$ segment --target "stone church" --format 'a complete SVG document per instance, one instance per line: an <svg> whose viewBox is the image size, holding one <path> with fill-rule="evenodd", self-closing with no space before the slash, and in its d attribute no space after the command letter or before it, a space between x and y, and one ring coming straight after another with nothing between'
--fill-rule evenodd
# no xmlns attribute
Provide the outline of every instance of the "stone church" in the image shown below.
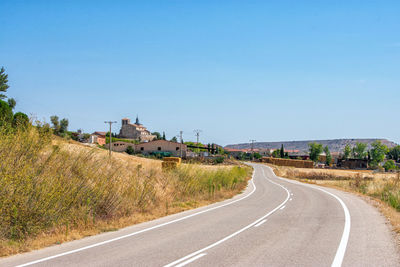
<svg viewBox="0 0 400 267"><path fill-rule="evenodd" d="M119 135L120 138L134 139L142 142L145 141L151 141L156 138L156 136L151 134L150 131L139 122L139 118L137 117L136 116L136 121L133 125L128 118L123 118L122 120L122 124L121 129Z"/></svg>

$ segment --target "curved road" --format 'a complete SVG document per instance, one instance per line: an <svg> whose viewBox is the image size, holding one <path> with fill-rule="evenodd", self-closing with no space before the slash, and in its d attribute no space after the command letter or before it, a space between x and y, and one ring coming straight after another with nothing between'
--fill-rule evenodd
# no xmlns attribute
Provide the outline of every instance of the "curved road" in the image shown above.
<svg viewBox="0 0 400 267"><path fill-rule="evenodd" d="M247 189L241 194L229 200L193 210L184 212L119 230L48 248L7 258L0 260L0 266L169 266L291 266L295 265L308 266L400 266L400 259L394 239L385 220L376 209L366 203L355 195L331 189L314 186L276 177L269 167L252 163L255 171Z"/></svg>

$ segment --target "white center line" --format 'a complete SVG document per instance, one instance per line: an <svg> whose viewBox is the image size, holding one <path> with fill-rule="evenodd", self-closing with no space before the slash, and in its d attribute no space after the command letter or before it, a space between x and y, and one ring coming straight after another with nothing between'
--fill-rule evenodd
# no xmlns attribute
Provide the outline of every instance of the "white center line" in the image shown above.
<svg viewBox="0 0 400 267"><path fill-rule="evenodd" d="M264 220L255 225L254 227L258 227L267 221L267 219Z"/></svg>
<svg viewBox="0 0 400 267"><path fill-rule="evenodd" d="M279 209L282 210L287 206L284 206Z"/></svg>
<svg viewBox="0 0 400 267"><path fill-rule="evenodd" d="M181 267L186 265L206 255L206 253L201 253L194 257L189 259L189 260L183 262L175 266L176 267Z"/></svg>

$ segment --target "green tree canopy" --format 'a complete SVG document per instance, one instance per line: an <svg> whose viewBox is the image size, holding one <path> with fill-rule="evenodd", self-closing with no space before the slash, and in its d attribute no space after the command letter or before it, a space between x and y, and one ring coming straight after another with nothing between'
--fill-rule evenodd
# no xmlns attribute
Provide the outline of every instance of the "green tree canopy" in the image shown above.
<svg viewBox="0 0 400 267"><path fill-rule="evenodd" d="M359 159L365 159L367 157L367 153L366 148L367 150L367 144L365 143L357 142L354 148L353 149L352 153L354 158Z"/></svg>
<svg viewBox="0 0 400 267"><path fill-rule="evenodd" d="M400 161L400 145L398 145L394 147L389 150L387 154L388 158L398 162Z"/></svg>
<svg viewBox="0 0 400 267"><path fill-rule="evenodd" d="M173 138L172 137L170 141L173 142L178 142L177 138L175 135Z"/></svg>
<svg viewBox="0 0 400 267"><path fill-rule="evenodd" d="M21 126L25 126L29 123L29 119L27 115L26 114L21 112L16 112L13 117L13 121L12 123L14 127Z"/></svg>
<svg viewBox="0 0 400 267"><path fill-rule="evenodd" d="M343 158L345 159L349 159L351 155L352 151L352 150L349 144L346 144L343 151Z"/></svg>
<svg viewBox="0 0 400 267"><path fill-rule="evenodd" d="M158 132L152 132L151 134L156 136L156 140L160 140L161 138L161 134Z"/></svg>
<svg viewBox="0 0 400 267"><path fill-rule="evenodd" d="M330 166L332 161L332 156L331 154L328 146L325 146L324 151L326 155L326 165Z"/></svg>
<svg viewBox="0 0 400 267"><path fill-rule="evenodd" d="M392 160L388 160L388 162L387 160L383 166L385 170L386 171L395 170L399 168L396 166L394 161Z"/></svg>
<svg viewBox="0 0 400 267"><path fill-rule="evenodd" d="M285 155L284 148L283 144L281 144L280 155L281 158L285 158Z"/></svg>
<svg viewBox="0 0 400 267"><path fill-rule="evenodd" d="M1 67L0 72L0 96L0 100L6 98L6 95L2 93L1 92L3 92L5 93L9 87L8 82L8 76L5 72L5 71L4 67Z"/></svg>
<svg viewBox="0 0 400 267"><path fill-rule="evenodd" d="M372 148L370 151L371 154L372 166L377 167L380 163L384 161L385 157L386 153L387 155L388 150L387 146L381 143L383 142L380 141L376 141L371 144Z"/></svg>
<svg viewBox="0 0 400 267"><path fill-rule="evenodd" d="M12 110L8 104L8 103L2 100L0 100L0 126L9 123L11 123L13 119L13 114Z"/></svg>
<svg viewBox="0 0 400 267"><path fill-rule="evenodd" d="M319 157L323 150L323 145L318 143L317 143L314 142L309 144L309 151L310 159L316 163L319 159Z"/></svg>

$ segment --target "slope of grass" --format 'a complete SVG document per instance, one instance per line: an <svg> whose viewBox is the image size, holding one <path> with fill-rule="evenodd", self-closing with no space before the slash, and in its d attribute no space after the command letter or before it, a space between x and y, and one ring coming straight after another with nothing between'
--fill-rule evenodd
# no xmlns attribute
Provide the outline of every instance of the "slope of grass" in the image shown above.
<svg viewBox="0 0 400 267"><path fill-rule="evenodd" d="M114 153L111 161L107 156L107 152L100 149L93 149L56 139L48 131L33 127L29 127L11 132L0 129L0 256L7 255L73 239L103 231L111 230L131 224L151 219L230 197L244 189L250 174L250 168L237 166L211 169L185 165L171 172L162 172L159 161L142 159L138 160L131 156Z"/></svg>

